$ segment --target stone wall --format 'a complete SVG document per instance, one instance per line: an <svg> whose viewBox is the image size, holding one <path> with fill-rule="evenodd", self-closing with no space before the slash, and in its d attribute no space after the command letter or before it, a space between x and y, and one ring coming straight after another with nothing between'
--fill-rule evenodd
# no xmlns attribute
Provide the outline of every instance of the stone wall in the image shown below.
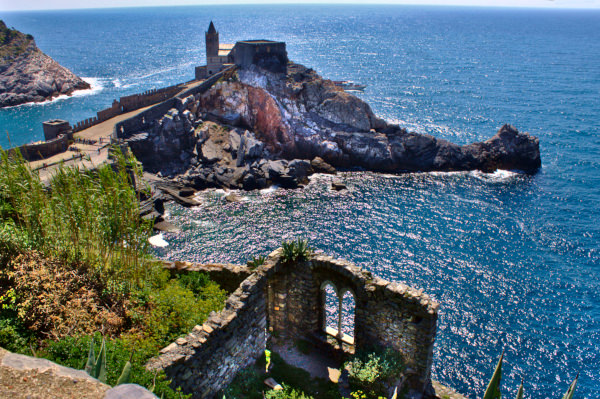
<svg viewBox="0 0 600 399"><path fill-rule="evenodd" d="M254 363L264 352L267 343L266 322L266 298L264 294L266 283L264 272L257 272L248 277L228 299L223 310L217 314L212 314L202 326L197 326L186 336L177 340L162 350L160 356L150 360L146 367L151 370L164 369L174 386L180 386L184 393L191 393L193 398L214 397L216 393L228 385L240 370Z"/></svg>
<svg viewBox="0 0 600 399"><path fill-rule="evenodd" d="M24 159L28 161L33 161L47 158L59 153L66 151L68 147L69 137L67 134L61 134L54 139L47 141L35 143L27 144L17 147L23 156ZM9 149L8 153L14 152L16 149Z"/></svg>
<svg viewBox="0 0 600 399"><path fill-rule="evenodd" d="M272 72L285 72L288 60L285 42L277 42L265 40L251 40L249 41L241 41L237 42L231 52L234 63L239 67L246 68L252 65L257 65Z"/></svg>
<svg viewBox="0 0 600 399"><path fill-rule="evenodd" d="M119 102L123 109L123 112L128 112L163 101L174 96L182 89L182 85L176 85L158 89L154 89L138 94L122 97L120 98Z"/></svg>
<svg viewBox="0 0 600 399"><path fill-rule="evenodd" d="M320 254L313 255L307 262L284 264L280 260L281 249L270 255L265 263L254 271L227 300L224 311L211 315L203 326L196 326L192 332L163 349L160 356L151 360L146 367L150 369L164 369L175 386L181 386L184 392L193 394L194 398L213 397L230 383L239 370L255 362L266 348L268 338L274 336L278 339L293 340L310 336L324 336L324 297L321 292L325 282L334 285L340 294L350 290L355 299L354 340L345 340L357 350L378 345L396 349L402 353L407 364L407 383L412 392L430 398L432 394L430 375L439 304L423 293L400 283L392 283L376 277L351 263Z"/></svg>
<svg viewBox="0 0 600 399"><path fill-rule="evenodd" d="M206 91L221 78L228 69L212 76L200 84L180 93L175 97L170 98L130 118L116 124L114 134L115 138L126 139L143 130L151 128L154 121L163 117L170 109L174 108L178 109L182 107L182 100L191 95L196 95Z"/></svg>
<svg viewBox="0 0 600 399"><path fill-rule="evenodd" d="M352 342L357 350L375 345L392 348L402 353L408 367L407 376L410 388L420 393L430 390L430 374L436 330L438 303L423 293L400 283L392 283L379 278L347 261L339 260L323 255L315 255L307 262L288 266L275 273L269 280L269 300L268 313L269 329L276 335L293 341L310 333L324 336L325 320L325 307L323 290L328 283L335 288L340 298L348 291L353 295L355 304L354 333L342 341L342 346Z"/></svg>
<svg viewBox="0 0 600 399"><path fill-rule="evenodd" d="M122 97L118 100L114 100L110 108L98 111L96 117L88 118L74 124L73 131L78 132L105 121L123 113L133 111L156 103L161 102L173 97L183 88L183 84L179 84L163 88L149 90L145 92Z"/></svg>

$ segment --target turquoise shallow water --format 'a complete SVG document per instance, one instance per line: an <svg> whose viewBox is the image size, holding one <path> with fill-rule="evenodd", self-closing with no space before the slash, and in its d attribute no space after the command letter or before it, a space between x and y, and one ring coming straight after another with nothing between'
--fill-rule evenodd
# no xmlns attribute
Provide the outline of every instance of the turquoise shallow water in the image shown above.
<svg viewBox="0 0 600 399"><path fill-rule="evenodd" d="M55 117L77 120L92 116L94 111L107 106L116 97L191 79L194 65L203 62L204 31L212 18L225 43L248 37L286 40L290 57L333 79L350 79L369 85L362 96L380 116L413 129L462 144L490 137L505 121L540 137L543 167L537 175L525 176L503 172L488 176L481 173L382 175L360 172L343 175L350 191L344 195L327 190L328 177L317 176L306 190L249 193L247 203L225 204L220 193L202 194L206 207L191 209L169 206L172 218L184 228L182 233L164 236L171 245L157 253L161 256L198 261L244 261L254 255L267 253L285 239L305 235L316 248L353 261L387 279L402 280L426 290L442 303L433 376L474 398L481 396L500 351L506 349L504 386L508 397L515 395L520 378L524 376L526 393L537 398L556 398L563 393L578 370L581 374L577 398L600 398L600 261L599 256L600 188L600 12L381 6L262 6L222 7L199 7L12 13L0 13L9 26L34 34L40 48L82 77L92 78L98 88L89 94L45 104L0 110L0 125L16 144L41 138L41 121ZM0 146L9 143L2 134Z"/></svg>

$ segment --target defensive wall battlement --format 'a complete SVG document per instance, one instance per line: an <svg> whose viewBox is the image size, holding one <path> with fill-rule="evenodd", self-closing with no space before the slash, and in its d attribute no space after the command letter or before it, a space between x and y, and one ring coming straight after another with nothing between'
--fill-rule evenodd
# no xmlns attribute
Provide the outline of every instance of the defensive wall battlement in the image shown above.
<svg viewBox="0 0 600 399"><path fill-rule="evenodd" d="M324 322L326 317L324 287L332 284L338 294L351 293L355 300L353 346L358 350L378 345L395 349L403 355L407 365L407 384L410 389L428 398L431 393L431 368L439 304L422 292L400 283L392 283L374 276L351 263L320 254L311 255L307 261L284 263L281 258L281 248L270 254L265 263L248 276L230 296L221 312L212 314L204 324L196 326L190 333L161 350L161 355L148 361L147 368L151 370L164 370L175 386L180 386L185 393L191 393L194 398L211 398L228 385L239 371L255 362L264 352L272 335L282 339L293 340L315 334L325 335L327 330Z"/></svg>
<svg viewBox="0 0 600 399"><path fill-rule="evenodd" d="M156 103L161 102L173 97L183 88L184 84L178 84L172 86L156 89L149 90L142 93L125 96L113 101L111 107L98 111L96 117L88 118L73 125L73 132L77 132L81 131L112 118L121 114L145 107Z"/></svg>

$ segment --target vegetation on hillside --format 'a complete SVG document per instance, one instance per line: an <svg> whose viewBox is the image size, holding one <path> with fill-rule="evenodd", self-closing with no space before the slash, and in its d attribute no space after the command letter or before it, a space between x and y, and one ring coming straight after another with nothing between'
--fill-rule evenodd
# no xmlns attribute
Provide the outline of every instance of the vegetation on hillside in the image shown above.
<svg viewBox="0 0 600 399"><path fill-rule="evenodd" d="M33 40L33 36L29 34L24 34L13 28L13 29L8 28L4 22L0 19L0 66L6 64L20 55L24 53Z"/></svg>
<svg viewBox="0 0 600 399"><path fill-rule="evenodd" d="M12 351L45 357L64 365L82 369L85 365L92 335L99 330L106 339L107 369L107 382L114 385L127 361L132 357L131 381L155 390L158 395L167 398L180 396L168 386L164 373L156 375L145 370L144 366L148 359L157 355L160 349L205 320L210 312L221 310L226 293L205 275L194 273L173 276L153 260L147 244L153 225L139 217L139 194L134 190L133 177L141 172L135 159L116 150L114 165L104 165L91 172L68 167L59 168L47 188L17 152L10 156L0 149L0 346ZM95 343L103 340L97 335Z"/></svg>

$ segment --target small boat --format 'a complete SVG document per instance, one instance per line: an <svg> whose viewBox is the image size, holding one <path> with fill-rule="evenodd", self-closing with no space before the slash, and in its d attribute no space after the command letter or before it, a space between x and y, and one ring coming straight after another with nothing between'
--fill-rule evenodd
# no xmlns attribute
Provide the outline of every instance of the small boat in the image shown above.
<svg viewBox="0 0 600 399"><path fill-rule="evenodd" d="M363 91L367 86L368 85L359 84L352 81L346 81L348 80L344 81L333 81L333 82L336 86L341 88L345 90L346 91Z"/></svg>

